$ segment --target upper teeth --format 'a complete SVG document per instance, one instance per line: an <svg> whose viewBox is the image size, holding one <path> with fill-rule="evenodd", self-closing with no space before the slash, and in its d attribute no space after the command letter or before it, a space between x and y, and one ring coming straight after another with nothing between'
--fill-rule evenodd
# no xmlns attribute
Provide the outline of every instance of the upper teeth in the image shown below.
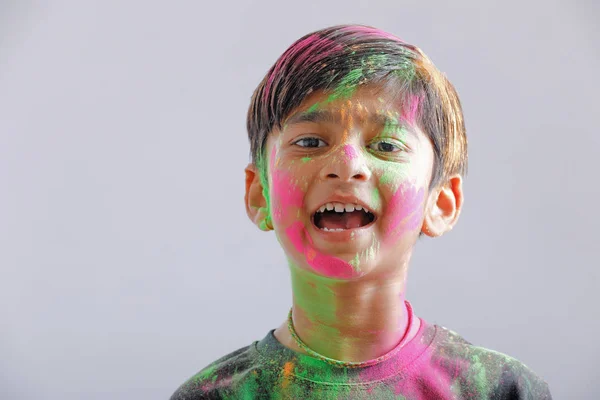
<svg viewBox="0 0 600 400"><path fill-rule="evenodd" d="M332 203L327 203L319 208L316 212L323 212L328 209L329 211L334 210L339 213L346 212L351 212L357 210L362 210L363 208L361 205L349 203L343 204L345 203L334 202L330 202ZM365 207L365 211L369 211L366 209Z"/></svg>

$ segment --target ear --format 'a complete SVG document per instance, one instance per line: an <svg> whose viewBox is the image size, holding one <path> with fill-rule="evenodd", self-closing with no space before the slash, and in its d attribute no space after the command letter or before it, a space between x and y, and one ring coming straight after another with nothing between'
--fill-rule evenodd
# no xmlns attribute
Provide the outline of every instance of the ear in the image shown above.
<svg viewBox="0 0 600 400"><path fill-rule="evenodd" d="M263 193L263 186L260 177L260 173L257 168L252 162L245 169L245 197L244 197L247 214L251 221L263 231L268 231L273 229L269 209L268 211L267 202Z"/></svg>
<svg viewBox="0 0 600 400"><path fill-rule="evenodd" d="M454 175L442 186L431 192L424 218L422 232L431 237L435 237L440 236L453 228L457 221L463 206L463 201L462 178L460 175Z"/></svg>

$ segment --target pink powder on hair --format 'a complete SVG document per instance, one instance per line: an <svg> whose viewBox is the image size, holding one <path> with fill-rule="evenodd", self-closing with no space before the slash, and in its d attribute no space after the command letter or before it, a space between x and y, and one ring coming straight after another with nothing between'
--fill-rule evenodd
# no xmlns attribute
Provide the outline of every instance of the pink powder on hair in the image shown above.
<svg viewBox="0 0 600 400"><path fill-rule="evenodd" d="M360 32L362 33L369 34L373 36L385 38L405 43L404 41L397 37L389 33L376 28L369 27L365 26L350 26L342 29L342 31Z"/></svg>
<svg viewBox="0 0 600 400"><path fill-rule="evenodd" d="M330 39L320 37L319 35L313 34L304 39L299 41L286 51L276 63L266 82L263 94L263 101L267 100L271 93L271 88L275 78L280 74L283 69L286 69L293 60L295 66L301 66L305 65L312 66L317 64L325 58L337 52L343 52L344 47ZM301 68L294 68L295 72L300 72Z"/></svg>
<svg viewBox="0 0 600 400"><path fill-rule="evenodd" d="M409 124L414 125L416 121L417 113L420 102L420 97L416 95L412 94L408 96L407 103L403 105L402 110L402 119L408 122Z"/></svg>
<svg viewBox="0 0 600 400"><path fill-rule="evenodd" d="M294 53L298 53L304 51L304 53L297 57L295 61L295 65L302 65L307 64L312 66L317 64L322 60L336 53L341 52L345 49L341 45L328 38L324 38L314 35L315 39L301 47L297 48ZM310 49L310 51L305 51L304 50Z"/></svg>

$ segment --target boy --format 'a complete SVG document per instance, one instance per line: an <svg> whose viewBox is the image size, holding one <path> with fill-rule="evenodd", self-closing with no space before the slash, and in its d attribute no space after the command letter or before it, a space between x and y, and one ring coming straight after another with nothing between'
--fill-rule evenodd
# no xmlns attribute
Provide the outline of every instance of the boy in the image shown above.
<svg viewBox="0 0 600 400"><path fill-rule="evenodd" d="M247 125L253 159L246 169L246 205L248 216L262 231L274 230L288 260L293 290L293 303L287 321L261 339L214 362L183 384L172 396L172 400L221 399L551 399L547 384L519 361L497 352L472 345L455 332L419 319L404 296L408 268L413 248L421 233L435 238L450 230L456 223L463 204L462 178L467 167L467 143L460 101L453 87L419 49L372 27L348 25L327 28L299 38L275 63L253 94L248 114Z"/></svg>

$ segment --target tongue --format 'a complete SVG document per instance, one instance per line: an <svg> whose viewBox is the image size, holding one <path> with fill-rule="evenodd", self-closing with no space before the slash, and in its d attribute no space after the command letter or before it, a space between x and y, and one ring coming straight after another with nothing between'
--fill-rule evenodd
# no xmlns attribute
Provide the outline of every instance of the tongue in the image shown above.
<svg viewBox="0 0 600 400"><path fill-rule="evenodd" d="M361 211L355 211L351 212L338 213L330 212L325 212L322 216L319 224L321 228L336 229L349 229L358 228L364 225L363 217L364 213Z"/></svg>

